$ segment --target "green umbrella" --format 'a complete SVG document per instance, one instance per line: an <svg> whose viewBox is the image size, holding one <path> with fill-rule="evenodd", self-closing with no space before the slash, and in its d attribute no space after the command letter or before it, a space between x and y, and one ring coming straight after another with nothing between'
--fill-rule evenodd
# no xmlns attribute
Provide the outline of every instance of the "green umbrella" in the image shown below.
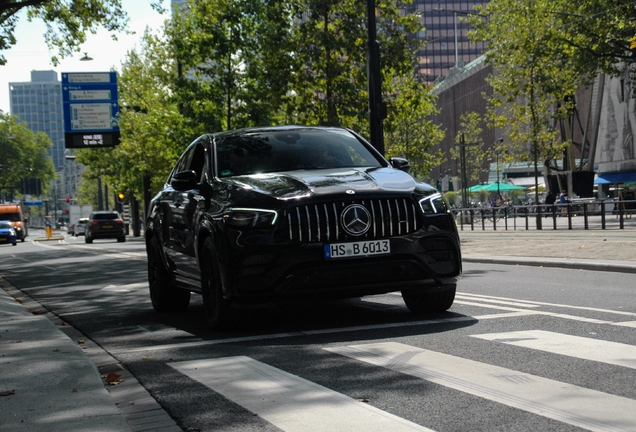
<svg viewBox="0 0 636 432"><path fill-rule="evenodd" d="M488 186L487 184L483 183L467 188L468 192L472 193L481 191L484 187Z"/></svg>
<svg viewBox="0 0 636 432"><path fill-rule="evenodd" d="M525 189L524 187L511 184L507 183L496 182L489 184L485 185L481 185L479 191L492 192L502 191L521 190Z"/></svg>

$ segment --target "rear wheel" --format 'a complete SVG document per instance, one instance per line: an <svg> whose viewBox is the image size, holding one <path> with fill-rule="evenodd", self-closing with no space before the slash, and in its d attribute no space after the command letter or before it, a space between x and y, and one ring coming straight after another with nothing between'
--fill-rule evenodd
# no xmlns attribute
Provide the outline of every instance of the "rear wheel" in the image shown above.
<svg viewBox="0 0 636 432"><path fill-rule="evenodd" d="M232 327L232 313L229 301L223 297L222 285L221 281L218 256L212 241L209 237L204 243L201 256L201 272L202 294L207 323L213 330L224 330Z"/></svg>
<svg viewBox="0 0 636 432"><path fill-rule="evenodd" d="M178 312L185 311L188 307L190 300L190 291L176 288L172 286L169 273L161 259L159 243L155 237L151 237L147 252L148 258L148 272L149 288L151 300L154 310L158 312Z"/></svg>
<svg viewBox="0 0 636 432"><path fill-rule="evenodd" d="M85 243L92 243L93 241L91 237L87 235L85 237Z"/></svg>
<svg viewBox="0 0 636 432"><path fill-rule="evenodd" d="M452 305L454 301L456 290L456 284L443 286L443 291L427 292L421 292L416 289L412 290L404 290L401 292L404 301L406 305L411 312L416 314L436 312L443 312L449 309Z"/></svg>
<svg viewBox="0 0 636 432"><path fill-rule="evenodd" d="M119 242L125 242L126 240L125 236L120 236L122 237L118 237L117 240Z"/></svg>

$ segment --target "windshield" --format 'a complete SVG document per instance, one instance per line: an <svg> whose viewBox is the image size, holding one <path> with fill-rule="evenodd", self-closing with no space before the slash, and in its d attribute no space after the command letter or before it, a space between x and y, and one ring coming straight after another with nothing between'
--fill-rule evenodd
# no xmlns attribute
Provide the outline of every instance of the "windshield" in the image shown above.
<svg viewBox="0 0 636 432"><path fill-rule="evenodd" d="M14 228L10 221L0 221L0 229Z"/></svg>
<svg viewBox="0 0 636 432"><path fill-rule="evenodd" d="M117 217L119 217L117 213L98 213L92 215L92 219L95 220L114 220L119 218Z"/></svg>
<svg viewBox="0 0 636 432"><path fill-rule="evenodd" d="M381 167L381 163L361 142L348 132L343 130L324 130L313 129L307 130L269 131L249 133L221 138L216 145L219 177L223 177L271 172L339 168L364 167Z"/></svg>

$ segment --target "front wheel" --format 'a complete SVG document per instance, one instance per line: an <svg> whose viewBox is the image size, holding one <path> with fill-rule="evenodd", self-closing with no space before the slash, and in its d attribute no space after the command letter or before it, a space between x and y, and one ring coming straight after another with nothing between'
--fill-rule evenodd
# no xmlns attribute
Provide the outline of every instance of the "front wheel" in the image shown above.
<svg viewBox="0 0 636 432"><path fill-rule="evenodd" d="M222 283L221 280L218 255L211 239L207 238L203 245L200 265L201 271L202 294L207 324L214 330L225 330L232 327L232 313L229 301L223 297Z"/></svg>
<svg viewBox="0 0 636 432"><path fill-rule="evenodd" d="M154 310L158 312L181 312L187 310L190 300L190 291L176 288L172 286L169 273L164 264L161 256L159 243L155 237L152 237L148 246L147 252L148 258L148 272L149 288L151 300Z"/></svg>
<svg viewBox="0 0 636 432"><path fill-rule="evenodd" d="M450 308L454 301L456 290L456 284L443 286L441 291L429 292L421 292L415 289L401 291L404 302L411 312L416 314L438 312L444 312Z"/></svg>

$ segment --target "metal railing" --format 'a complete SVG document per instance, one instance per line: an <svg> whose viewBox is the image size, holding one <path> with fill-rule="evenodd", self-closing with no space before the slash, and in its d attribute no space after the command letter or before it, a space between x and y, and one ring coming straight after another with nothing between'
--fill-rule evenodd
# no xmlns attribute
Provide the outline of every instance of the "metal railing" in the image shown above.
<svg viewBox="0 0 636 432"><path fill-rule="evenodd" d="M627 200L619 201L611 200L595 201L588 200L571 202L564 204L516 205L516 206L456 208L451 209L460 230L470 229L493 230L503 229L507 230L578 229L626 229L636 228L636 217L632 217L636 212L636 200Z"/></svg>

